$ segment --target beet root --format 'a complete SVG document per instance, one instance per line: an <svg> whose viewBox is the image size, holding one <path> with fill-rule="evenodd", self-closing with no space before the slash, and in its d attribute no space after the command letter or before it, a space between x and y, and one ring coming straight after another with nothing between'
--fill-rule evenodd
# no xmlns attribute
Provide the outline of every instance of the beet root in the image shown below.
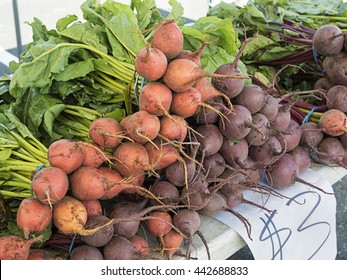
<svg viewBox="0 0 347 280"><path fill-rule="evenodd" d="M139 50L136 56L135 61L135 69L140 75L146 79L151 81L155 81L161 78L164 74L167 69L168 63L167 58L161 50L147 46L147 47Z"/></svg>
<svg viewBox="0 0 347 280"><path fill-rule="evenodd" d="M120 236L116 235L104 246L103 251L104 259L107 260L129 260L142 259L144 258L127 238Z"/></svg>
<svg viewBox="0 0 347 280"><path fill-rule="evenodd" d="M280 138L280 141L286 141L285 148L286 146L286 151L289 152L291 151L298 146L301 140L302 134L302 130L297 122L293 120L291 120L288 126L284 132L283 133L283 138Z"/></svg>
<svg viewBox="0 0 347 280"><path fill-rule="evenodd" d="M111 223L110 225L104 227L92 234L84 237L84 241L89 245L95 247L101 247L107 244L112 238L114 234L114 227ZM105 223L109 221L109 220L106 216L100 215L95 215L97 216L92 216L88 218L86 225L86 229L90 226L93 228L95 224Z"/></svg>
<svg viewBox="0 0 347 280"><path fill-rule="evenodd" d="M221 117L218 124L221 131L224 136L230 139L234 139L239 140L246 137L248 133L249 133L251 129L250 125L252 124L252 116L248 109L246 107L239 105L234 105L234 109L235 115L231 114L226 115L227 119L225 122Z"/></svg>
<svg viewBox="0 0 347 280"><path fill-rule="evenodd" d="M33 244L42 240L43 236L35 237L37 238L29 239L27 240L14 235L7 235L9 236L0 237L0 260L25 260L28 258L29 254L30 248Z"/></svg>
<svg viewBox="0 0 347 280"><path fill-rule="evenodd" d="M215 88L222 92L230 98L233 98L240 94L243 89L245 85L245 81L242 79L235 79L231 78L223 79L216 77L212 79L212 83ZM233 75L240 75L242 74L239 68L235 67L236 66L232 63L228 63L222 65L217 68L215 72L216 74Z"/></svg>
<svg viewBox="0 0 347 280"><path fill-rule="evenodd" d="M173 163L165 168L165 173L166 179L174 185L178 187L182 187L186 184L186 178L188 183L189 183L194 179L196 168L196 164L195 162L188 159L184 159L184 160L186 164L186 172L184 166L181 161L177 161Z"/></svg>
<svg viewBox="0 0 347 280"><path fill-rule="evenodd" d="M183 203L192 207L196 210L200 209L206 205L211 194L208 188L208 183L206 179L202 174L198 174L194 180L188 185L188 188L184 188L181 193L181 199Z"/></svg>
<svg viewBox="0 0 347 280"><path fill-rule="evenodd" d="M196 135L196 136L199 143L200 143L199 150L204 156L209 156L214 154L218 152L222 145L223 141L223 136L217 125L212 124L208 124L206 125L202 125L196 128L196 131L200 134Z"/></svg>
<svg viewBox="0 0 347 280"><path fill-rule="evenodd" d="M81 245L74 248L70 256L70 259L73 260L104 260L103 255L100 249L89 245Z"/></svg>
<svg viewBox="0 0 347 280"><path fill-rule="evenodd" d="M249 149L249 156L254 160L260 163L261 166L267 166L273 163L282 153L282 147L280 141L274 136L270 136L267 141L263 144L258 146L250 146Z"/></svg>
<svg viewBox="0 0 347 280"><path fill-rule="evenodd" d="M247 159L248 153L249 153L249 149L247 141L243 138L239 140L231 139L229 139L225 137L223 137L223 142L219 152L224 158L226 162L230 165L237 164L242 162Z"/></svg>
<svg viewBox="0 0 347 280"><path fill-rule="evenodd" d="M171 183L170 182L161 180L156 182L150 187L150 191L162 202L167 205L174 205L178 203L180 199L180 194L176 186ZM155 205L159 205L158 201L153 200L152 203ZM184 181L183 178L182 181Z"/></svg>
<svg viewBox="0 0 347 280"><path fill-rule="evenodd" d="M277 160L266 172L266 178L270 186L276 189L285 189L291 186L297 182L304 184L322 192L326 194L333 194L327 192L320 188L300 178L299 177L299 167L295 159L292 155L286 153Z"/></svg>
<svg viewBox="0 0 347 280"><path fill-rule="evenodd" d="M270 123L266 116L260 113L256 113L252 115L252 126L250 131L245 137L249 145L258 146L263 144L268 140L270 133Z"/></svg>
<svg viewBox="0 0 347 280"><path fill-rule="evenodd" d="M224 172L225 168L226 165L225 160L221 154L219 153L215 153L215 154L205 157L203 162L203 166L205 170L206 174L208 178L216 178L218 177Z"/></svg>
<svg viewBox="0 0 347 280"><path fill-rule="evenodd" d="M260 87L256 85L252 84L250 85L245 85L241 93L236 96L235 99L236 104L241 105L247 108L250 112L252 114L259 112L265 105L267 96L266 92Z"/></svg>
<svg viewBox="0 0 347 280"><path fill-rule="evenodd" d="M288 153L294 156L294 157L299 169L299 173L303 172L305 170L311 166L311 158L309 153L307 149L301 146L298 146L291 151Z"/></svg>
<svg viewBox="0 0 347 280"><path fill-rule="evenodd" d="M113 224L114 230L114 234L125 237L126 238L130 238L136 234L139 228L140 224L140 220L135 220L140 216L139 212L145 207L146 200L144 200L140 203L126 201L117 203L113 208L111 212L109 213L108 218L113 219L129 219L129 221L118 222ZM134 218L134 220L130 221L131 218Z"/></svg>
<svg viewBox="0 0 347 280"><path fill-rule="evenodd" d="M316 123L312 122L307 122L301 125L302 134L301 137L301 143L304 147L315 148L322 141L324 137L324 133L323 132Z"/></svg>
<svg viewBox="0 0 347 280"><path fill-rule="evenodd" d="M328 24L321 26L314 34L312 40L312 44L317 53L323 56L330 56L338 54L342 49L344 45L344 38L341 29L335 25L329 24Z"/></svg>
<svg viewBox="0 0 347 280"><path fill-rule="evenodd" d="M342 160L344 156L344 148L340 141L337 138L333 137L326 137L318 144L317 149L317 153L319 160L320 160L326 164L337 165L343 166L342 161Z"/></svg>
<svg viewBox="0 0 347 280"><path fill-rule="evenodd" d="M168 59L172 59L180 54L182 50L183 46L183 34L176 22L172 19L162 21L154 32L151 43L152 47L159 49L165 54Z"/></svg>

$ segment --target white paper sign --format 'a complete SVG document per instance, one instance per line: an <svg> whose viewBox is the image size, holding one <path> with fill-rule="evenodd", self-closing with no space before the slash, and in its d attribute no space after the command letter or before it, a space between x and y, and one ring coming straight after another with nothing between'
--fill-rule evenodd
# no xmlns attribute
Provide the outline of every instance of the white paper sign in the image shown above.
<svg viewBox="0 0 347 280"><path fill-rule="evenodd" d="M262 204L268 209L273 210L272 214L251 205L243 204L237 206L234 210L246 217L251 225L251 236L252 240L248 237L246 229L243 223L231 213L223 211L214 216L214 217L232 228L242 236L252 252L255 259L270 260L334 260L337 254L336 233L336 199L334 195L329 195L301 183L297 183L292 186L279 192L287 198L281 198L271 195L267 197L258 193L247 191L245 193L245 198L258 204ZM323 178L316 172L310 169L308 169L299 176L304 180L317 186L327 192L333 193L333 189L327 180Z"/></svg>

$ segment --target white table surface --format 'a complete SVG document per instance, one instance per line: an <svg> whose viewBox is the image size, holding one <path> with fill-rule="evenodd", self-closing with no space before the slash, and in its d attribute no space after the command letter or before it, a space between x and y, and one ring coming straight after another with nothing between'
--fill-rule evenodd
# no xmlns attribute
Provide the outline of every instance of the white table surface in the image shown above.
<svg viewBox="0 0 347 280"><path fill-rule="evenodd" d="M240 235L234 230L213 217L209 217L201 216L201 225L200 230L204 236L208 244L212 260L225 260L246 245L246 243ZM313 167L312 169L317 172L323 177L332 185L340 180L347 175L347 170L340 167L325 167ZM208 259L206 249L202 241L199 236L194 236L193 245L191 248L191 257L196 258L199 260L204 260ZM174 259L181 259L183 258L175 256ZM184 247L181 252L185 252Z"/></svg>

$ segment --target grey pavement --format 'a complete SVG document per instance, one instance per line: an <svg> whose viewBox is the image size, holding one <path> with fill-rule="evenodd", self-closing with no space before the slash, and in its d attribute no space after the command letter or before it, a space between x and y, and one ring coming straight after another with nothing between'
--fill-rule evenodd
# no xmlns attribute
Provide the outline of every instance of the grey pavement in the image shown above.
<svg viewBox="0 0 347 280"><path fill-rule="evenodd" d="M347 177L346 177L333 185L334 190L337 194L337 213L336 217L337 221L337 255L336 259L341 260L347 260Z"/></svg>

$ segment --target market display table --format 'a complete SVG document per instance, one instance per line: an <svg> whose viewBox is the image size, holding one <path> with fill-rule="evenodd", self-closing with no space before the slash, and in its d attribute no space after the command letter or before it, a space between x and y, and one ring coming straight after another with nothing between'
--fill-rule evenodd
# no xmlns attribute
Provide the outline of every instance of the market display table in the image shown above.
<svg viewBox="0 0 347 280"><path fill-rule="evenodd" d="M313 206L309 206L311 211L306 215L307 219L302 222L301 229L308 228L314 225L317 227L313 230L322 230L328 233L326 238L322 243L320 239L316 241L320 244L325 244L329 252L324 251L324 255L320 256L315 249L312 254L307 255L307 259L314 258L322 258L326 259L333 258L336 254L336 230L335 226L336 203L335 196L318 191L303 185L306 190L318 193L319 202L319 206L316 198L313 199ZM223 222L223 216L225 213L219 213L213 217L207 217L201 216L201 230L208 244L211 259L218 260L223 260L228 258L247 244L244 238L232 227ZM307 170L305 179L309 179L318 186L326 185L328 192L330 187L347 175L347 171L343 168L337 167L322 167ZM206 249L201 239L195 235L193 242L191 256L200 260L204 259L208 259ZM329 231L326 230L328 223L322 222L314 224L309 219L314 210L315 214L320 215L318 209L320 209L330 216L324 217L325 221L330 219ZM288 226L287 230L289 229L291 220L290 216L294 217L296 213L290 213L287 217ZM273 259L277 259L286 258L275 251ZM309 202L306 196L302 201L305 203ZM318 247L317 251L325 246L312 245ZM283 245L288 240L282 238ZM291 258L299 258L294 253ZM299 197L296 204L300 205ZM267 212L262 210L256 210L259 212ZM263 234L264 238L270 235ZM331 209L329 213L326 213L329 208ZM265 213L266 217L272 216ZM309 244L302 245L309 247ZM280 197L275 199L282 200ZM283 229L282 236L285 230ZM226 212L227 215L231 214ZM277 229L278 232L282 231ZM178 259L181 257L175 257Z"/></svg>

